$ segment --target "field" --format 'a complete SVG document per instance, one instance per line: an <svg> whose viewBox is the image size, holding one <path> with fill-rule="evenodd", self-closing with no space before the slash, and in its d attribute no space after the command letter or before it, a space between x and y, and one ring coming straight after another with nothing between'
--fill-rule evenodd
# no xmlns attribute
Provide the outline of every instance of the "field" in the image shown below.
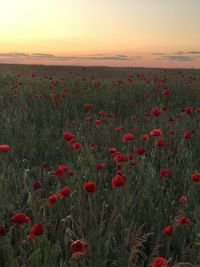
<svg viewBox="0 0 200 267"><path fill-rule="evenodd" d="M111 68L103 67L75 67L0 65L0 267L63 267L67 266L82 267L123 267L200 266L200 97L200 70Z"/></svg>

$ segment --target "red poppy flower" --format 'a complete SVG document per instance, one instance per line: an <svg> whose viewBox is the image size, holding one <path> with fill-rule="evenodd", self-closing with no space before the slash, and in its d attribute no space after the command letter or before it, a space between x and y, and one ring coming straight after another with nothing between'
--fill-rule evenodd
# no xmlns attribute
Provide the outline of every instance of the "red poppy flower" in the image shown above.
<svg viewBox="0 0 200 267"><path fill-rule="evenodd" d="M86 103L88 104L84 104L84 108L87 110L91 110L93 108L93 104L92 104Z"/></svg>
<svg viewBox="0 0 200 267"><path fill-rule="evenodd" d="M55 171L53 171L54 176L56 176L64 178L64 174L65 176L64 171L58 169Z"/></svg>
<svg viewBox="0 0 200 267"><path fill-rule="evenodd" d="M88 192L92 193L96 192L96 183L94 182L87 182L83 185L83 189L87 191Z"/></svg>
<svg viewBox="0 0 200 267"><path fill-rule="evenodd" d="M172 235L173 231L173 227L170 225L165 227L164 226L163 233L163 234L168 235Z"/></svg>
<svg viewBox="0 0 200 267"><path fill-rule="evenodd" d="M172 137L174 135L174 131L170 130L169 132L168 130L168 136Z"/></svg>
<svg viewBox="0 0 200 267"><path fill-rule="evenodd" d="M91 116L87 116L83 118L85 119L83 120L88 121L92 121L93 117Z"/></svg>
<svg viewBox="0 0 200 267"><path fill-rule="evenodd" d="M130 141L135 139L135 135L131 133L127 133L123 135L122 140L124 142Z"/></svg>
<svg viewBox="0 0 200 267"><path fill-rule="evenodd" d="M160 130L162 129L158 129L156 128L154 129L150 132L151 137L152 136L158 136L162 137L163 135L162 131Z"/></svg>
<svg viewBox="0 0 200 267"><path fill-rule="evenodd" d="M59 165L57 170L53 171L54 176L55 176L59 177L64 178L64 177L67 172L69 168L69 166L65 165Z"/></svg>
<svg viewBox="0 0 200 267"><path fill-rule="evenodd" d="M74 253L81 253L83 256L86 252L87 254L88 249L88 245L81 240L75 240L77 241L73 241L70 247L71 251Z"/></svg>
<svg viewBox="0 0 200 267"><path fill-rule="evenodd" d="M200 182L200 173L196 173L192 174L192 181L196 182Z"/></svg>
<svg viewBox="0 0 200 267"><path fill-rule="evenodd" d="M27 223L31 221L29 217L28 216L27 217L25 213L21 212L20 212L16 214L11 217L11 221L14 223L19 224Z"/></svg>
<svg viewBox="0 0 200 267"><path fill-rule="evenodd" d="M169 177L173 174L172 173L171 169L165 168L167 169L160 169L160 176L165 177Z"/></svg>
<svg viewBox="0 0 200 267"><path fill-rule="evenodd" d="M69 132L64 132L64 134L63 134L65 139L68 141L69 141L75 138L75 135Z"/></svg>
<svg viewBox="0 0 200 267"><path fill-rule="evenodd" d="M143 118L146 119L150 117L150 114L146 113L144 113Z"/></svg>
<svg viewBox="0 0 200 267"><path fill-rule="evenodd" d="M186 198L188 197L183 195L179 197L179 203L182 204L186 203L188 199Z"/></svg>
<svg viewBox="0 0 200 267"><path fill-rule="evenodd" d="M57 197L57 195L55 194L53 194L49 196L48 199L48 204L49 206L53 206L55 204Z"/></svg>
<svg viewBox="0 0 200 267"><path fill-rule="evenodd" d="M41 188L41 182L37 180L35 180L34 182L33 180L32 187L35 189L33 190L37 190Z"/></svg>
<svg viewBox="0 0 200 267"><path fill-rule="evenodd" d="M109 115L107 113L103 111L99 111L98 113L99 115L105 117Z"/></svg>
<svg viewBox="0 0 200 267"><path fill-rule="evenodd" d="M4 226L2 225L0 225L0 236L5 236L6 235L6 231Z"/></svg>
<svg viewBox="0 0 200 267"><path fill-rule="evenodd" d="M29 236L30 240L34 240L35 236L36 234L36 236L44 234L43 233L43 224L37 224L33 225L33 226L30 231Z"/></svg>
<svg viewBox="0 0 200 267"><path fill-rule="evenodd" d="M67 95L67 93L65 92L60 92L60 96L63 98L65 98Z"/></svg>
<svg viewBox="0 0 200 267"><path fill-rule="evenodd" d="M188 115L192 115L193 111L193 108L191 107L185 107L184 110Z"/></svg>
<svg viewBox="0 0 200 267"><path fill-rule="evenodd" d="M139 147L135 149L134 152L134 153L138 155L142 155L146 153L146 151L143 147Z"/></svg>
<svg viewBox="0 0 200 267"><path fill-rule="evenodd" d="M5 153L7 153L10 149L11 147L9 145L5 144L1 145L0 146L0 152Z"/></svg>
<svg viewBox="0 0 200 267"><path fill-rule="evenodd" d="M126 185L125 184L125 182L126 180L124 176L117 174L117 176L116 174L112 180L112 187L116 187L115 186L117 187Z"/></svg>
<svg viewBox="0 0 200 267"><path fill-rule="evenodd" d="M192 134L192 132L190 131L186 131L183 133L184 139L190 139L190 138Z"/></svg>
<svg viewBox="0 0 200 267"><path fill-rule="evenodd" d="M99 126L102 122L102 120L96 120L95 123L96 126Z"/></svg>
<svg viewBox="0 0 200 267"><path fill-rule="evenodd" d="M162 93L163 96L168 96L172 93L170 91L166 89L166 91L165 89Z"/></svg>
<svg viewBox="0 0 200 267"><path fill-rule="evenodd" d="M167 147L168 146L168 142L165 140L159 139L161 140L158 140L154 143L159 147Z"/></svg>
<svg viewBox="0 0 200 267"><path fill-rule="evenodd" d="M70 144L72 145L70 146L74 149L72 150L77 150L81 148L83 146L81 144L77 142L77 143Z"/></svg>
<svg viewBox="0 0 200 267"><path fill-rule="evenodd" d="M116 175L121 175L126 181L126 176L123 172L122 170L118 170L116 173Z"/></svg>
<svg viewBox="0 0 200 267"><path fill-rule="evenodd" d="M153 259L151 263L150 267L168 267L168 263L166 259L162 257L157 257Z"/></svg>
<svg viewBox="0 0 200 267"><path fill-rule="evenodd" d="M72 192L71 188L70 188L67 186L66 186L62 188L57 194L58 197L63 198L68 197L71 193Z"/></svg>
<svg viewBox="0 0 200 267"><path fill-rule="evenodd" d="M175 221L179 224L184 224L185 226L185 224L189 225L190 223L190 219L187 217L184 216L182 217L176 220L178 221Z"/></svg>
<svg viewBox="0 0 200 267"><path fill-rule="evenodd" d="M148 141L149 139L149 135L147 134L143 134L145 135L141 135L141 137L143 140L144 141Z"/></svg>
<svg viewBox="0 0 200 267"><path fill-rule="evenodd" d="M109 151L109 153L113 154L117 152L116 148L112 147L108 149Z"/></svg>
<svg viewBox="0 0 200 267"><path fill-rule="evenodd" d="M155 116L159 116L162 112L159 108L153 108L151 111L151 113Z"/></svg>
<svg viewBox="0 0 200 267"><path fill-rule="evenodd" d="M71 145L76 142L73 140L75 139L72 139L66 142L70 145Z"/></svg>
<svg viewBox="0 0 200 267"><path fill-rule="evenodd" d="M67 165L59 165L58 168L58 170L65 172L69 169L69 166Z"/></svg>
<svg viewBox="0 0 200 267"><path fill-rule="evenodd" d="M94 149L95 147L96 149L97 144L96 146L96 142L95 144L94 142L90 144L90 147Z"/></svg>
<svg viewBox="0 0 200 267"><path fill-rule="evenodd" d="M120 162L118 161L125 162L129 160L129 157L123 155L119 152L117 152L114 154L113 161Z"/></svg>
<svg viewBox="0 0 200 267"><path fill-rule="evenodd" d="M119 133L120 132L122 131L122 127L117 127L116 129L115 127L115 132Z"/></svg>
<svg viewBox="0 0 200 267"><path fill-rule="evenodd" d="M105 164L103 163L97 163L96 165L96 169L100 170L105 168Z"/></svg>

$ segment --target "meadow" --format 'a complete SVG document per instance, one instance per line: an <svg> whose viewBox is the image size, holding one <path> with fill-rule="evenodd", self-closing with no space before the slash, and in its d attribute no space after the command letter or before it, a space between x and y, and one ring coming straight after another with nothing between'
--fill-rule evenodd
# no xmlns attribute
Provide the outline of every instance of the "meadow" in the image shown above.
<svg viewBox="0 0 200 267"><path fill-rule="evenodd" d="M64 267L68 266L81 267L184 267L200 266L200 102L200 70L111 68L105 67L67 67L47 66L1 65L0 70L0 267Z"/></svg>

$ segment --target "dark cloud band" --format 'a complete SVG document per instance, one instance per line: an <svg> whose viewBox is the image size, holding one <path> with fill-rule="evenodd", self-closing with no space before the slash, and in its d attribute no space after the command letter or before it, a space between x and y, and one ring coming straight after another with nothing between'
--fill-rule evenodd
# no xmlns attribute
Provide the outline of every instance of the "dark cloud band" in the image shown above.
<svg viewBox="0 0 200 267"><path fill-rule="evenodd" d="M73 56L58 56L51 54L38 53L28 54L22 53L12 52L10 53L0 53L0 58L4 57L11 58L23 59L36 60L101 60L99 61L108 60L123 61L138 60L142 60L143 58L142 56L138 56L120 55L111 55L99 54L92 56L79 57Z"/></svg>

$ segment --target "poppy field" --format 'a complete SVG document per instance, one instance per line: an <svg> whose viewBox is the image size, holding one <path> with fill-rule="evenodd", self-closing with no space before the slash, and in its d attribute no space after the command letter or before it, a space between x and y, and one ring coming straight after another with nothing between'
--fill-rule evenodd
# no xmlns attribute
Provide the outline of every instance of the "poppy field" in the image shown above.
<svg viewBox="0 0 200 267"><path fill-rule="evenodd" d="M200 70L142 69L120 68L58 67L1 65L0 70L0 267L63 267L67 266L82 267L164 267L200 266L200 86Z"/></svg>

